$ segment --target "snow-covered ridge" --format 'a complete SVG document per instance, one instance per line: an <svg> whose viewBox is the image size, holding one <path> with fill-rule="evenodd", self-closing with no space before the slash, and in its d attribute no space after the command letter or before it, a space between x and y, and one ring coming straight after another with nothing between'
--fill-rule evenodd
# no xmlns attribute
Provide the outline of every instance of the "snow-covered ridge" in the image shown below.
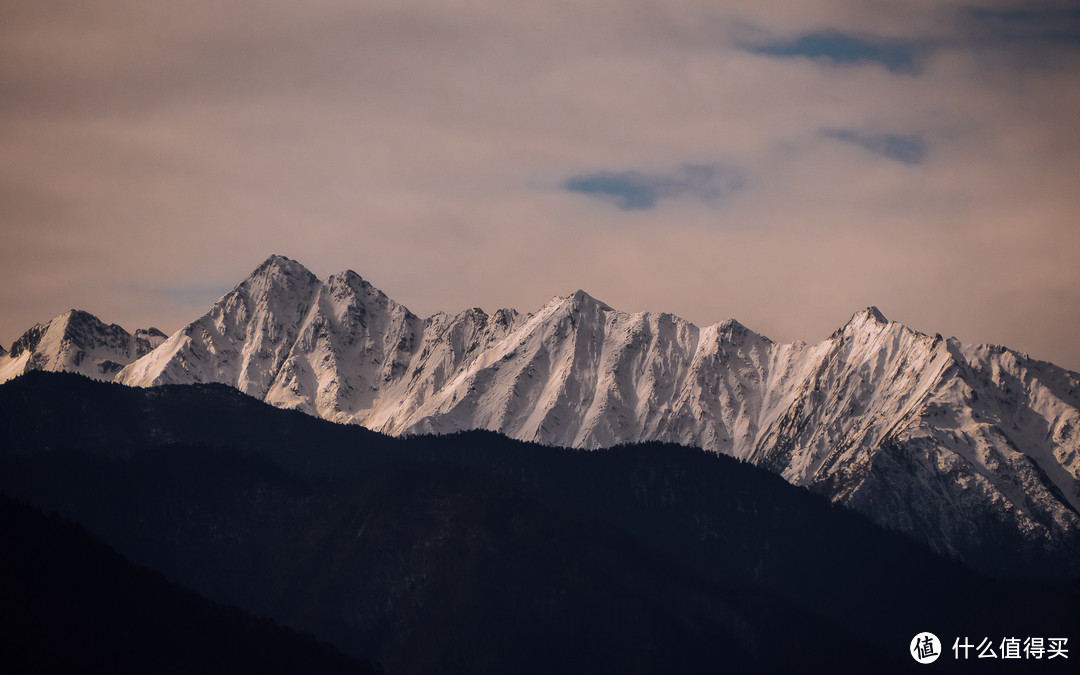
<svg viewBox="0 0 1080 675"><path fill-rule="evenodd" d="M222 382L279 407L296 409L337 422L360 424L392 435L483 428L543 444L593 448L646 440L672 441L739 457L866 513L872 519L970 559L990 547L977 523L1003 524L1007 541L995 534L994 546L1021 545L1049 550L1080 539L1080 375L1001 347L971 346L913 331L868 307L820 344L778 344L732 320L701 328L668 313L622 313L580 291L553 299L531 315L504 308L490 315L479 309L419 318L351 271L320 280L295 261L273 255L202 316L167 338L146 352L137 336L75 311L29 330L0 361L0 380L29 369L70 370L135 386L204 382Z"/></svg>
<svg viewBox="0 0 1080 675"><path fill-rule="evenodd" d="M0 350L0 383L30 370L63 371L80 373L95 379L111 379L126 365L147 354L165 338L165 334L155 328L137 330L135 334L130 334L117 324L105 324L91 313L73 309L45 323L35 325L14 342L9 351Z"/></svg>

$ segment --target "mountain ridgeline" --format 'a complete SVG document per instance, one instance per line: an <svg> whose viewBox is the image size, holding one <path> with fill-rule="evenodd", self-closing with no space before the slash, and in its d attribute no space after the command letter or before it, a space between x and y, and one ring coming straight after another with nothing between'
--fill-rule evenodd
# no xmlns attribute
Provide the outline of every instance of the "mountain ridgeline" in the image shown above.
<svg viewBox="0 0 1080 675"><path fill-rule="evenodd" d="M911 535L986 572L1005 576L1080 576L1080 559L1074 555L1080 534L1080 375L998 346L974 346L916 332L867 308L821 344L778 344L732 320L701 328L670 314L622 313L580 291L551 301L531 315L504 308L490 315L478 309L421 319L351 271L321 281L296 261L274 255L197 319L143 353L133 337L86 314L73 312L30 330L0 361L0 380L31 370L71 370L141 388L169 384L222 383L272 405L397 436L482 429L545 445L592 449L652 441L696 447L751 463L866 515L877 524ZM1022 557L997 555L1002 550L1023 552ZM77 314L80 330L70 330Z"/></svg>

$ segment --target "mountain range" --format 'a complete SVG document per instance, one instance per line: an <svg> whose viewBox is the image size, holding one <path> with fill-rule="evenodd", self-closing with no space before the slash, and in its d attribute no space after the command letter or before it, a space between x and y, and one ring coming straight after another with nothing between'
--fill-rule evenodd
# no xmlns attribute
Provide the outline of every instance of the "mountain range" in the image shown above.
<svg viewBox="0 0 1080 675"><path fill-rule="evenodd" d="M702 328L668 313L622 313L581 291L553 299L535 312L469 310L420 318L350 270L322 281L296 261L273 255L202 315L169 337L154 328L129 333L76 309L30 329L0 359L0 382L30 370L70 371L135 387L219 382L275 406L398 436L483 429L546 445L593 449L650 441L697 447L753 464L859 512L881 526L908 534L989 574L1061 578L1080 575L1080 375L1000 346L967 345L890 322L875 308L864 309L820 344L779 344L731 320Z"/></svg>

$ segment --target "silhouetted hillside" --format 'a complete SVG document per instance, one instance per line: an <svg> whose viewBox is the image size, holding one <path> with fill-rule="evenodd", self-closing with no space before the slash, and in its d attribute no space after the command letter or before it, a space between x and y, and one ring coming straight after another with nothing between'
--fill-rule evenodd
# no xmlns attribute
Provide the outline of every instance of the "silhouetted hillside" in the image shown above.
<svg viewBox="0 0 1080 675"><path fill-rule="evenodd" d="M375 658L391 672L715 672L721 662L740 672L871 664L874 671L916 665L905 653L912 635L929 629L950 642L954 636L1076 635L1077 585L1034 585L985 579L769 473L728 458L670 445L650 444L597 452L565 450L516 442L488 432L394 439L266 406L225 386L188 386L135 390L68 375L30 374L0 387L0 488L29 502L77 520L129 558L206 595L315 634L351 654ZM995 672L994 664L978 662L977 673ZM843 645L841 657L827 645Z"/></svg>
<svg viewBox="0 0 1080 675"><path fill-rule="evenodd" d="M0 616L4 646L0 664L6 672L211 673L289 673L304 672L364 674L376 672L371 666L346 658L330 646L234 608L218 605L166 581L162 576L129 563L84 530L55 516L47 516L0 494Z"/></svg>

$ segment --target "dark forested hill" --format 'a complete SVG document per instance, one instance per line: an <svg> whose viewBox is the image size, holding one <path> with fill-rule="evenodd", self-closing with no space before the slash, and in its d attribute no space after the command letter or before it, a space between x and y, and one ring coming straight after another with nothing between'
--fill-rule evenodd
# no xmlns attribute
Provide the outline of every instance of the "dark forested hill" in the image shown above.
<svg viewBox="0 0 1080 675"><path fill-rule="evenodd" d="M77 521L129 559L207 596L311 633L349 654L381 662L389 672L717 672L718 663L742 673L796 667L843 670L917 667L907 654L909 640L920 631L933 631L951 646L953 637L1074 636L1080 596L1075 583L1034 584L988 579L757 468L724 457L671 445L651 444L588 452L531 445L485 432L397 439L272 408L222 385L187 385L138 390L62 374L31 373L0 387L0 488L14 497ZM994 664L979 662L977 672L995 672Z"/></svg>
<svg viewBox="0 0 1080 675"><path fill-rule="evenodd" d="M158 574L133 565L79 527L54 515L48 516L0 494L0 614L4 647L0 660L4 672L210 673L374 673L377 669L344 656L327 645L244 612L212 603L191 591L178 588Z"/></svg>

